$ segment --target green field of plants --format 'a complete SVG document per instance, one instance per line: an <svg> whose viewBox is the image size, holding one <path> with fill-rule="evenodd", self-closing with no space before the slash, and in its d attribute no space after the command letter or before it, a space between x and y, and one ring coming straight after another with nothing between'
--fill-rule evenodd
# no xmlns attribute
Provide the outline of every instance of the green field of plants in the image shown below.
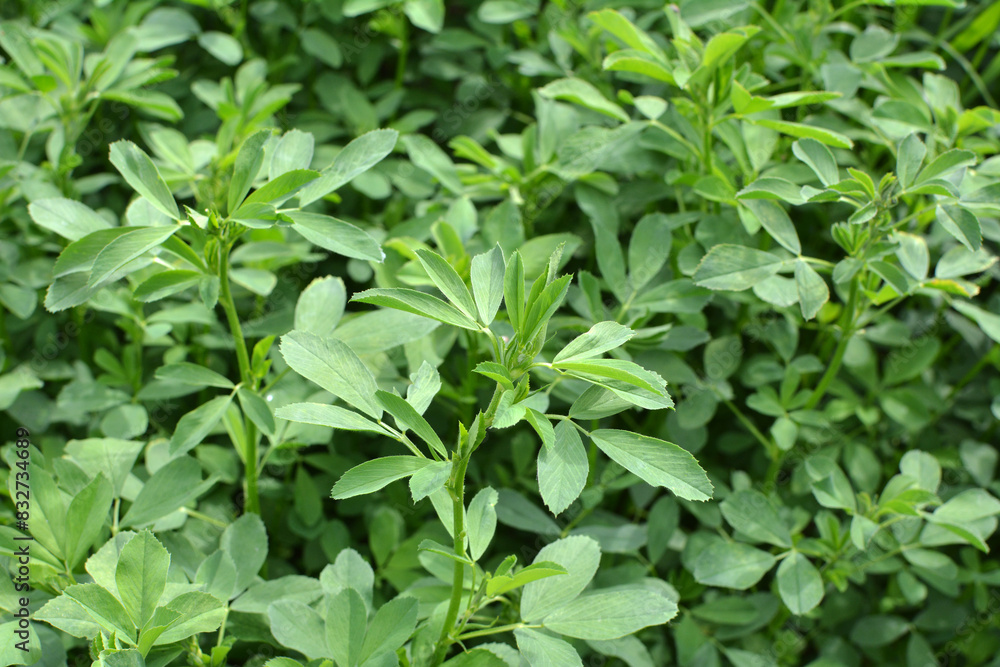
<svg viewBox="0 0 1000 667"><path fill-rule="evenodd" d="M1000 667L1000 289L1000 0L227 0L0 0L0 664L52 667Z"/></svg>

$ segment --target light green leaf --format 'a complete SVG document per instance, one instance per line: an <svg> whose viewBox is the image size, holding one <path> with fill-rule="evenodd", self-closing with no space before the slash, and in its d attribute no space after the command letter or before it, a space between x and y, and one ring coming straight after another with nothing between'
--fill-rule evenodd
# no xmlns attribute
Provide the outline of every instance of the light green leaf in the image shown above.
<svg viewBox="0 0 1000 667"><path fill-rule="evenodd" d="M513 574L508 571L502 574L498 572L487 584L487 594L491 596L500 595L533 582L550 577L568 574L567 570L559 564L549 561L537 561L532 564L519 570Z"/></svg>
<svg viewBox="0 0 1000 667"><path fill-rule="evenodd" d="M435 461L415 472L410 478L409 485L413 502L416 503L443 488L451 475L452 467L452 461Z"/></svg>
<svg viewBox="0 0 1000 667"><path fill-rule="evenodd" d="M940 205L936 206L936 220L945 230L972 252L978 251L982 244L982 231L980 222L976 215L964 207L956 205Z"/></svg>
<svg viewBox="0 0 1000 667"><path fill-rule="evenodd" d="M612 591L601 591L581 596L545 617L543 623L546 628L567 636L584 639L603 640L613 639L633 633L645 627L666 623L678 613L677 604L658 592L639 590L616 590Z"/></svg>
<svg viewBox="0 0 1000 667"><path fill-rule="evenodd" d="M352 468L343 474L333 488L331 494L334 499L339 500L369 493L379 490L392 482L409 476L432 463L431 459L423 459L412 456L389 456L368 461Z"/></svg>
<svg viewBox="0 0 1000 667"><path fill-rule="evenodd" d="M496 505L498 501L498 493L490 487L485 487L477 493L468 507L467 516L467 530L471 556L474 561L478 561L485 552L493 538L497 522Z"/></svg>
<svg viewBox="0 0 1000 667"><path fill-rule="evenodd" d="M580 657L572 645L563 640L530 628L519 628L514 631L515 638L522 658L527 661L529 667L549 667L557 665L561 667L584 667Z"/></svg>
<svg viewBox="0 0 1000 667"><path fill-rule="evenodd" d="M337 664L346 667L355 667L359 662L367 626L367 609L364 601L358 592L350 587L333 596L328 596L326 600L326 638L330 653Z"/></svg>
<svg viewBox="0 0 1000 667"><path fill-rule="evenodd" d="M725 541L720 538L711 542L697 557L693 574L696 581L704 585L743 590L755 585L774 565L775 557L769 553L742 543Z"/></svg>
<svg viewBox="0 0 1000 667"><path fill-rule="evenodd" d="M575 427L567 421L560 421L554 430L554 443L549 446L543 446L539 452L537 464L537 475L540 493L545 504L554 515L562 514L580 494L585 486L589 471L589 462L584 445Z"/></svg>
<svg viewBox="0 0 1000 667"><path fill-rule="evenodd" d="M629 241L628 252L629 281L633 290L639 290L655 277L669 257L672 243L672 231L668 216L661 214L651 214L645 216L635 225Z"/></svg>
<svg viewBox="0 0 1000 667"><path fill-rule="evenodd" d="M745 246L729 244L722 244L712 247L702 259L694 273L694 280L697 285L714 290L726 290L741 291L749 288L771 276L776 275L784 263L779 257L770 253Z"/></svg>
<svg viewBox="0 0 1000 667"><path fill-rule="evenodd" d="M627 327L612 321L598 322L587 332L577 337L562 349L554 358L553 363L581 360L599 356L605 352L619 347L633 337L634 331Z"/></svg>
<svg viewBox="0 0 1000 667"><path fill-rule="evenodd" d="M313 403L295 403L278 408L276 416L290 421L327 426L331 428L358 431L365 431L391 437L391 433L380 425L353 411L336 406Z"/></svg>
<svg viewBox="0 0 1000 667"><path fill-rule="evenodd" d="M28 205L29 214L36 224L71 241L78 241L92 232L112 228L110 222L82 203L61 197L36 199Z"/></svg>
<svg viewBox="0 0 1000 667"><path fill-rule="evenodd" d="M223 396L217 396L186 414L179 420L171 439L169 451L172 456L186 453L202 442L219 422L231 403L232 395L228 394Z"/></svg>
<svg viewBox="0 0 1000 667"><path fill-rule="evenodd" d="M956 300L952 302L952 307L978 324L981 329L985 334L996 342L1000 343L1000 315L989 312L970 303Z"/></svg>
<svg viewBox="0 0 1000 667"><path fill-rule="evenodd" d="M369 626L363 642L358 662L364 665L370 657L386 653L395 653L410 637L416 625L418 605L418 600L413 597L405 597L401 596L387 602L376 613Z"/></svg>
<svg viewBox="0 0 1000 667"><path fill-rule="evenodd" d="M63 593L81 606L105 631L117 633L121 640L134 646L136 638L136 629L126 610L114 596L96 583L70 585Z"/></svg>
<svg viewBox="0 0 1000 667"><path fill-rule="evenodd" d="M819 572L807 557L796 551L791 553L782 562L777 571L777 582L778 590L783 602L794 615L804 615L817 606L822 600L824 596L824 587L822 578Z"/></svg>
<svg viewBox="0 0 1000 667"><path fill-rule="evenodd" d="M490 251L474 256L471 265L471 283L480 320L487 327L495 318L503 298L505 267L503 253L499 246L495 246Z"/></svg>
<svg viewBox="0 0 1000 667"><path fill-rule="evenodd" d="M261 518L257 515L250 513L242 516L226 527L220 539L220 549L231 557L237 570L236 591L242 591L252 582L263 565L268 552L268 540L267 533Z"/></svg>
<svg viewBox="0 0 1000 667"><path fill-rule="evenodd" d="M720 510L727 521L734 529L756 541L762 541L780 547L792 547L791 535L787 527L780 518L772 502L760 491L745 489L729 495L720 505Z"/></svg>
<svg viewBox="0 0 1000 667"><path fill-rule="evenodd" d="M536 91L544 98L569 101L597 112L624 122L629 121L629 116L621 107L606 99L598 89L586 81L575 78L563 78L552 81Z"/></svg>
<svg viewBox="0 0 1000 667"><path fill-rule="evenodd" d="M331 337L321 338L309 332L294 331L281 338L281 353L288 364L298 373L376 420L381 418L383 411L375 396L377 386L373 375L353 350L340 340Z"/></svg>
<svg viewBox="0 0 1000 667"><path fill-rule="evenodd" d="M332 653L327 645L324 619L311 607L301 602L289 600L280 600L270 605L267 613L271 631L280 644L305 654L309 658L333 658Z"/></svg>
<svg viewBox="0 0 1000 667"><path fill-rule="evenodd" d="M415 26L433 33L440 33L445 15L445 6L443 0L406 0L403 7L406 15Z"/></svg>
<svg viewBox="0 0 1000 667"><path fill-rule="evenodd" d="M218 629L227 613L225 603L206 593L199 591L191 591L178 596L165 605L167 609L178 613L180 617L153 643L158 646L170 644L201 633L212 632Z"/></svg>
<svg viewBox="0 0 1000 667"><path fill-rule="evenodd" d="M765 119L754 119L754 123L763 127L769 128L794 137L814 139L823 144L837 148L849 149L853 147L853 141L843 134L815 126L794 122Z"/></svg>
<svg viewBox="0 0 1000 667"><path fill-rule="evenodd" d="M461 194L464 189L454 165L447 155L432 139L420 134L404 136L402 140L413 164L420 169L434 176L443 186L454 194Z"/></svg>
<svg viewBox="0 0 1000 667"><path fill-rule="evenodd" d="M651 485L666 487L678 496L688 500L709 500L713 493L713 487L703 469L688 451L672 443L627 431L608 429L601 429L591 433L591 440L609 457Z"/></svg>
<svg viewBox="0 0 1000 667"><path fill-rule="evenodd" d="M296 169L284 173L271 180L246 198L241 207L251 204L279 204L289 198L309 183L320 177L318 172L306 169ZM236 217L240 217L237 211Z"/></svg>
<svg viewBox="0 0 1000 667"><path fill-rule="evenodd" d="M747 199L742 202L745 207L750 210L767 232L783 247L797 256L801 253L801 244L795 228L788 214L781 205L773 201L758 199Z"/></svg>
<svg viewBox="0 0 1000 667"><path fill-rule="evenodd" d="M290 211L286 213L294 222L293 229L315 245L344 256L381 263L385 256L378 242L365 232L356 226L328 215L299 211Z"/></svg>
<svg viewBox="0 0 1000 667"><path fill-rule="evenodd" d="M460 310L436 297L416 290L404 288L373 288L354 295L351 300L401 310L426 317L455 326L476 331L480 330L479 325L470 317L464 314Z"/></svg>
<svg viewBox="0 0 1000 667"><path fill-rule="evenodd" d="M472 295L462 279L455 270L446 260L435 252L419 248L416 253L421 264L434 283L454 306L455 306L471 319L475 318L477 307Z"/></svg>
<svg viewBox="0 0 1000 667"><path fill-rule="evenodd" d="M344 312L347 299L343 279L330 276L314 279L300 294L296 304L294 319L294 329L302 331L306 331L322 337L330 334L338 324Z"/></svg>
<svg viewBox="0 0 1000 667"><path fill-rule="evenodd" d="M168 187L149 156L130 141L120 140L110 146L110 160L131 187L150 202L157 209L174 220L181 220L179 209Z"/></svg>
<svg viewBox="0 0 1000 667"><path fill-rule="evenodd" d="M377 129L357 137L340 151L329 166L321 172L320 177L299 191L298 198L300 206L304 207L310 203L334 191L370 169L392 152L399 135L394 129Z"/></svg>
<svg viewBox="0 0 1000 667"><path fill-rule="evenodd" d="M170 555L149 530L145 530L133 537L122 550L117 565L115 577L119 595L134 624L141 629L151 619L165 587L170 559Z"/></svg>
<svg viewBox="0 0 1000 667"><path fill-rule="evenodd" d="M795 280L803 319L810 320L816 316L822 307L829 299L829 288L821 276L802 258L795 261Z"/></svg>
<svg viewBox="0 0 1000 667"><path fill-rule="evenodd" d="M896 164L896 173L904 190L914 183L926 154L926 147L916 133L910 133L901 143L898 150Z"/></svg>
<svg viewBox="0 0 1000 667"><path fill-rule="evenodd" d="M520 607L522 619L529 623L536 623L578 596L593 578L599 565L601 552L596 540L585 536L571 536L556 541L542 548L532 562L537 563L551 561L565 568L568 574L532 582L524 586Z"/></svg>
<svg viewBox="0 0 1000 667"><path fill-rule="evenodd" d="M243 412L257 427L261 433L270 437L274 437L276 427L274 416L268 403L258 394L250 390L245 387L241 386L237 393L241 408Z"/></svg>
<svg viewBox="0 0 1000 667"><path fill-rule="evenodd" d="M137 228L117 237L105 246L95 257L91 273L88 279L88 287L97 287L112 277L130 262L144 254L148 251L159 246L179 229L179 226L164 226L162 227L153 227Z"/></svg>
<svg viewBox="0 0 1000 667"><path fill-rule="evenodd" d="M216 387L226 389L232 389L235 385L226 377L204 366L189 362L176 362L159 367L154 374L155 379L166 380L201 387Z"/></svg>
<svg viewBox="0 0 1000 667"><path fill-rule="evenodd" d="M381 407L390 413L396 421L399 428L403 430L411 430L422 440L443 457L447 457L447 451L440 438L426 420L404 399L394 394L378 389L375 393L375 398Z"/></svg>
<svg viewBox="0 0 1000 667"><path fill-rule="evenodd" d="M206 491L211 484L211 480L205 483L201 482L201 467L196 460L188 456L179 456L162 466L145 484L121 521L123 527L143 526L169 514Z"/></svg>
<svg viewBox="0 0 1000 667"><path fill-rule="evenodd" d="M271 130L265 129L256 132L247 138L240 147L234 167L234 171L228 192L228 210L231 215L239 208L250 189L263 163L264 153L264 147L272 134Z"/></svg>

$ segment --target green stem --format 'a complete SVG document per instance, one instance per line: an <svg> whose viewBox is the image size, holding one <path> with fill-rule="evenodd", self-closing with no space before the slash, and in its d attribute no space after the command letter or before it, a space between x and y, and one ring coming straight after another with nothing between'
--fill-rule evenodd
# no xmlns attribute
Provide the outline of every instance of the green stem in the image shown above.
<svg viewBox="0 0 1000 667"><path fill-rule="evenodd" d="M829 365L826 371L804 407L808 410L814 409L824 395L827 389L839 371L847 346L854 333L855 314L860 276L855 276L851 284L849 296L842 321L842 334Z"/></svg>
<svg viewBox="0 0 1000 667"><path fill-rule="evenodd" d="M232 244L227 241L220 244L219 270L220 286L219 300L225 312L234 341L240 373L241 383L252 392L256 389L256 381L252 373L246 342L244 338L232 293L229 277L229 256ZM258 461L256 428L249 419L245 419L245 429L247 436L247 450L245 454L246 500L245 510L250 513L260 514L260 506L257 482L258 478Z"/></svg>
<svg viewBox="0 0 1000 667"><path fill-rule="evenodd" d="M454 564L451 597L445 620L438 640L436 649L430 664L434 667L442 663L450 646L456 640L450 636L457 619L462 597L465 565L457 560ZM453 523L454 553L460 558L465 559L464 492L464 483L469 457L463 453L456 464L455 471L450 489L453 503Z"/></svg>
<svg viewBox="0 0 1000 667"><path fill-rule="evenodd" d="M518 623L505 625L473 631L460 635L457 639L462 640L491 635L515 630L521 628L529 627L530 628L538 628L543 626L537 625L528 625L524 623Z"/></svg>

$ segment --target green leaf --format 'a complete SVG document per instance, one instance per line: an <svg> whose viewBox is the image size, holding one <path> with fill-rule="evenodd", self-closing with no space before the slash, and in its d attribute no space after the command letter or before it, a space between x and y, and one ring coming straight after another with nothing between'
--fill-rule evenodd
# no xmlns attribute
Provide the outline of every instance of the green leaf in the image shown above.
<svg viewBox="0 0 1000 667"><path fill-rule="evenodd" d="M377 386L373 375L353 350L340 340L333 338L321 338L309 332L294 331L281 338L281 352L288 365L298 373L376 420L380 419L383 413L382 408L375 398Z"/></svg>
<svg viewBox="0 0 1000 667"><path fill-rule="evenodd" d="M612 429L601 429L591 433L591 439L606 455L651 485L666 487L678 496L688 500L707 500L712 497L713 487L704 471L688 451L672 443L632 432Z"/></svg>
<svg viewBox="0 0 1000 667"><path fill-rule="evenodd" d="M362 135L353 140L338 153L331 164L323 170L318 178L298 192L299 206L304 207L310 203L336 190L356 177L369 170L392 152L399 135L394 129L377 129Z"/></svg>
<svg viewBox="0 0 1000 667"><path fill-rule="evenodd" d="M524 586L520 604L521 618L528 623L536 623L578 596L594 577L600 561L601 551L596 541L586 536L573 536L560 539L542 548L538 553L533 562L538 563L550 561L562 566L567 572L565 576L552 577L532 582Z"/></svg>
<svg viewBox="0 0 1000 667"><path fill-rule="evenodd" d="M355 667L359 662L367 626L367 608L359 593L349 587L334 596L328 596L326 600L326 638L330 653L337 664L346 667Z"/></svg>
<svg viewBox="0 0 1000 667"><path fill-rule="evenodd" d="M554 431L554 443L543 446L538 454L537 475L540 495L548 508L555 515L561 514L578 497L585 487L590 468L589 462L584 445L575 427L567 421L560 421Z"/></svg>
<svg viewBox="0 0 1000 667"><path fill-rule="evenodd" d="M178 422L170 442L169 452L173 456L186 453L201 443L217 425L228 408L232 399L232 394L218 396L201 405L183 416Z"/></svg>
<svg viewBox="0 0 1000 667"><path fill-rule="evenodd" d="M454 165L442 149L429 138L423 135L416 134L404 136L402 140L412 162L415 166L437 178L441 185L454 194L461 194L464 189Z"/></svg>
<svg viewBox="0 0 1000 667"><path fill-rule="evenodd" d="M176 362L159 367L154 374L155 378L201 387L211 386L226 389L232 389L235 385L227 378L207 367L189 362Z"/></svg>
<svg viewBox="0 0 1000 667"><path fill-rule="evenodd" d="M362 647L359 662L363 664L371 657L387 653L393 653L398 649L409 639L415 628L417 619L418 602L417 598L400 596L384 604L376 613L369 626Z"/></svg>
<svg viewBox="0 0 1000 667"><path fill-rule="evenodd" d="M130 262L144 254L148 251L159 246L179 229L177 225L176 226L155 227L137 228L117 237L105 246L95 257L92 270L88 280L88 287L97 287L112 277Z"/></svg>
<svg viewBox="0 0 1000 667"><path fill-rule="evenodd" d="M411 476L409 483L412 498L415 503L443 489L451 476L452 466L451 461L436 461L419 470Z"/></svg>
<svg viewBox="0 0 1000 667"><path fill-rule="evenodd" d="M787 213L781 205L773 201L758 199L749 199L742 202L745 207L750 210L767 232L784 248L795 255L801 254L801 243L793 223Z"/></svg>
<svg viewBox="0 0 1000 667"><path fill-rule="evenodd" d="M602 63L602 68L606 71L621 71L639 74L661 81L676 85L674 73L669 67L648 54L634 49L623 49L614 52L605 57Z"/></svg>
<svg viewBox="0 0 1000 667"><path fill-rule="evenodd" d="M29 214L36 224L71 241L78 241L93 232L111 228L111 223L106 219L82 203L61 197L36 199L28 205Z"/></svg>
<svg viewBox="0 0 1000 667"><path fill-rule="evenodd" d="M775 557L769 553L745 544L715 539L697 555L693 575L697 582L705 585L744 590L756 584L774 565Z"/></svg>
<svg viewBox="0 0 1000 667"><path fill-rule="evenodd" d="M421 264L434 283L454 306L463 312L469 319L474 319L477 309L476 304L471 293L460 276L446 260L436 253L424 249L420 249L415 252Z"/></svg>
<svg viewBox="0 0 1000 667"><path fill-rule="evenodd" d="M956 300L952 302L952 307L975 322L987 336L996 342L1000 343L1000 315L989 312L970 303Z"/></svg>
<svg viewBox="0 0 1000 667"><path fill-rule="evenodd" d="M824 585L820 573L807 557L796 551L792 551L783 561L778 568L776 577L778 590L782 600L791 613L798 616L806 614L817 606L822 600L824 596Z"/></svg>
<svg viewBox="0 0 1000 667"><path fill-rule="evenodd" d="M780 547L792 547L791 535L787 527L780 518L772 502L760 491L745 489L729 495L720 505L720 509L727 522L737 531L756 541L762 541Z"/></svg>
<svg viewBox="0 0 1000 667"><path fill-rule="evenodd" d="M494 246L490 251L477 255L472 259L471 268L471 283L480 320L486 327L493 322L499 309L503 296L505 269L503 253L499 246Z"/></svg>
<svg viewBox="0 0 1000 667"><path fill-rule="evenodd" d="M742 245L722 244L712 247L702 259L694 274L694 280L697 285L714 290L725 290L742 291L778 273L784 262L776 255Z"/></svg>
<svg viewBox="0 0 1000 667"><path fill-rule="evenodd" d="M562 361L553 363L553 367L559 368L575 376L590 380L592 377L609 379L629 384L661 396L666 396L665 383L659 376L639 366L633 362L615 359L587 359L582 361Z"/></svg>
<svg viewBox="0 0 1000 667"><path fill-rule="evenodd" d="M127 612L120 602L110 593L96 583L70 585L63 593L81 606L90 616L97 623L107 632L115 632L125 642L134 645L136 638L136 629Z"/></svg>
<svg viewBox="0 0 1000 667"><path fill-rule="evenodd" d="M898 150L896 164L896 173L904 190L914 183L926 154L926 147L917 134L911 133L901 143Z"/></svg>
<svg viewBox="0 0 1000 667"><path fill-rule="evenodd" d="M153 644L158 646L170 644L201 633L212 632L218 629L227 613L226 605L221 601L206 593L199 591L192 591L178 595L165 605L167 609L178 613L179 617Z"/></svg>
<svg viewBox="0 0 1000 667"><path fill-rule="evenodd" d="M170 556L166 549L159 543L150 531L145 530L133 537L122 550L118 562L115 577L119 595L134 624L141 629L151 619L166 585Z"/></svg>
<svg viewBox="0 0 1000 667"><path fill-rule="evenodd" d="M234 166L234 170L228 191L228 210L231 215L240 207L258 174L263 163L264 155L264 147L272 135L272 130L264 129L256 132L247 138L240 147Z"/></svg>
<svg viewBox="0 0 1000 667"><path fill-rule="evenodd" d="M405 288L373 288L354 295L351 300L401 310L433 319L448 324L471 330L478 331L481 327L471 318L458 309L436 297L419 291Z"/></svg>
<svg viewBox="0 0 1000 667"><path fill-rule="evenodd" d="M643 52L665 63L667 57L655 41L645 32L636 26L619 12L612 9L603 9L586 14L588 19L612 34L633 49Z"/></svg>
<svg viewBox="0 0 1000 667"><path fill-rule="evenodd" d="M849 149L853 147L853 141L846 136L837 132L821 128L816 126L793 122L764 119L755 119L753 123L795 137L813 139L823 144L837 148Z"/></svg>
<svg viewBox="0 0 1000 667"><path fill-rule="evenodd" d="M406 0L403 7L406 15L415 26L433 33L440 33L445 16L445 6L443 0Z"/></svg>
<svg viewBox="0 0 1000 667"><path fill-rule="evenodd" d="M336 406L313 403L295 403L278 408L276 412L277 417L291 421L325 426L337 429L372 432L381 435L391 437L391 433L380 425L353 411Z"/></svg>
<svg viewBox="0 0 1000 667"><path fill-rule="evenodd" d="M547 667L557 665L561 667L584 667L580 657L572 645L563 640L530 628L517 628L514 632L515 637L522 659L526 660L529 667Z"/></svg>
<svg viewBox="0 0 1000 667"><path fill-rule="evenodd" d="M250 513L242 516L226 527L220 539L220 549L231 557L237 570L236 590L240 592L250 585L264 564L268 551L268 538L264 523L258 515Z"/></svg>
<svg viewBox="0 0 1000 667"><path fill-rule="evenodd" d="M394 481L408 477L434 462L429 459L423 459L412 456L389 456L368 461L352 468L343 474L333 488L331 494L334 499L340 500L377 491Z"/></svg>
<svg viewBox="0 0 1000 667"><path fill-rule="evenodd" d="M284 201L300 190L307 184L315 180L320 175L318 172L306 169L296 169L284 173L271 180L246 198L240 208L249 204L259 203L264 204L278 204ZM239 217L238 210L235 216Z"/></svg>
<svg viewBox="0 0 1000 667"><path fill-rule="evenodd" d="M105 476L110 483L113 497L119 497L136 460L145 446L145 442L136 442L112 438L89 438L81 440L70 440L65 447L65 453L69 456L85 471L94 477ZM84 548L91 546L87 544Z"/></svg>
<svg viewBox="0 0 1000 667"><path fill-rule="evenodd" d="M394 394L380 390L376 390L375 397L379 404L395 418L398 427L403 430L411 430L433 449L444 457L447 456L446 448L437 434L425 419L408 403L402 398Z"/></svg>
<svg viewBox="0 0 1000 667"><path fill-rule="evenodd" d="M293 229L315 245L347 257L381 263L384 259L385 255L377 241L364 231L354 225L327 215L300 211L290 211L286 213L294 222Z"/></svg>
<svg viewBox="0 0 1000 667"><path fill-rule="evenodd" d="M568 101L624 122L629 121L629 116L621 107L606 99L597 88L582 79L572 78L563 78L552 81L536 91L544 98Z"/></svg>
<svg viewBox="0 0 1000 667"><path fill-rule="evenodd" d="M146 303L156 301L173 295L196 285L204 278L204 274L197 271L183 270L167 270L152 276L139 285L133 292L133 296L136 300Z"/></svg>
<svg viewBox="0 0 1000 667"><path fill-rule="evenodd" d="M613 591L591 593L580 597L546 616L543 623L546 628L570 637L594 640L608 640L631 634L645 627L666 623L678 613L677 604L658 592L638 590L617 590Z"/></svg>
<svg viewBox="0 0 1000 667"><path fill-rule="evenodd" d="M500 595L535 581L551 577L568 574L567 570L559 564L549 561L537 561L532 564L519 570L515 573L498 574L487 582L487 594L491 596Z"/></svg>
<svg viewBox="0 0 1000 667"><path fill-rule="evenodd" d="M964 207L953 205L943 205L939 204L936 208L936 220L946 231L971 251L978 251L982 244L982 231L980 222L977 216Z"/></svg>
<svg viewBox="0 0 1000 667"><path fill-rule="evenodd" d="M496 505L498 501L498 493L490 487L485 487L477 493L469 505L467 513L467 531L469 540L470 554L474 561L478 561L485 552L493 538L497 522Z"/></svg>
<svg viewBox="0 0 1000 667"><path fill-rule="evenodd" d="M628 248L629 281L633 290L639 290L657 275L669 257L672 243L672 230L669 218L662 214L649 214L639 220L632 232Z"/></svg>
<svg viewBox="0 0 1000 667"><path fill-rule="evenodd" d="M344 312L347 299L343 279L326 276L314 280L301 292L296 303L294 319L294 329L309 332L321 337L329 335L338 324Z"/></svg>
<svg viewBox="0 0 1000 667"><path fill-rule="evenodd" d="M974 165L976 161L975 153L969 150L951 149L937 156L919 172L913 185L916 187L934 180L942 178L961 168Z"/></svg>
<svg viewBox="0 0 1000 667"><path fill-rule="evenodd" d="M813 319L818 313L822 307L829 299L829 288L821 276L802 258L795 261L795 278L801 311L803 318L807 320Z"/></svg>
<svg viewBox="0 0 1000 667"><path fill-rule="evenodd" d="M277 641L282 645L300 652L310 658L332 658L333 654L327 645L324 619L311 607L301 602L292 600L279 600L269 606L267 613L271 631Z"/></svg>
<svg viewBox="0 0 1000 667"><path fill-rule="evenodd" d="M149 524L169 514L206 491L211 482L201 483L201 467L196 460L188 456L178 456L164 465L146 482L121 521L122 527L136 527Z"/></svg>
<svg viewBox="0 0 1000 667"><path fill-rule="evenodd" d="M110 160L129 185L157 209L174 220L181 220L179 209L168 187L149 156L130 141L121 140L110 145Z"/></svg>
<svg viewBox="0 0 1000 667"><path fill-rule="evenodd" d="M240 387L237 394L243 413L250 418L250 419L265 436L274 437L276 427L274 416L268 403L258 394L244 387Z"/></svg>
<svg viewBox="0 0 1000 667"><path fill-rule="evenodd" d="M612 321L598 322L587 332L579 336L563 348L553 359L553 363L569 362L596 357L608 351L619 347L633 337L634 331L627 327Z"/></svg>
<svg viewBox="0 0 1000 667"><path fill-rule="evenodd" d="M75 494L69 504L66 516L66 525L64 553L70 566L74 566L84 559L93 544L104 528L113 498L113 487L105 476L105 471L101 471L85 486Z"/></svg>

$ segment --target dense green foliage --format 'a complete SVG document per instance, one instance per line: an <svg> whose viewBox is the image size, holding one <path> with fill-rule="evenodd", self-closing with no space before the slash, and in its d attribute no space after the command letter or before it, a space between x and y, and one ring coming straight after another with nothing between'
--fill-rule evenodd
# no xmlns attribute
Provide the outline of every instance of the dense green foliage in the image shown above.
<svg viewBox="0 0 1000 667"><path fill-rule="evenodd" d="M690 0L674 6L647 0L404 0L5 0L0 7L0 416L5 502L0 512L0 657L2 664L223 667L447 667L1000 665L1000 568L996 562L1000 425L1000 110L1000 3L950 0ZM30 548L30 577L19 576L24 550Z"/></svg>

